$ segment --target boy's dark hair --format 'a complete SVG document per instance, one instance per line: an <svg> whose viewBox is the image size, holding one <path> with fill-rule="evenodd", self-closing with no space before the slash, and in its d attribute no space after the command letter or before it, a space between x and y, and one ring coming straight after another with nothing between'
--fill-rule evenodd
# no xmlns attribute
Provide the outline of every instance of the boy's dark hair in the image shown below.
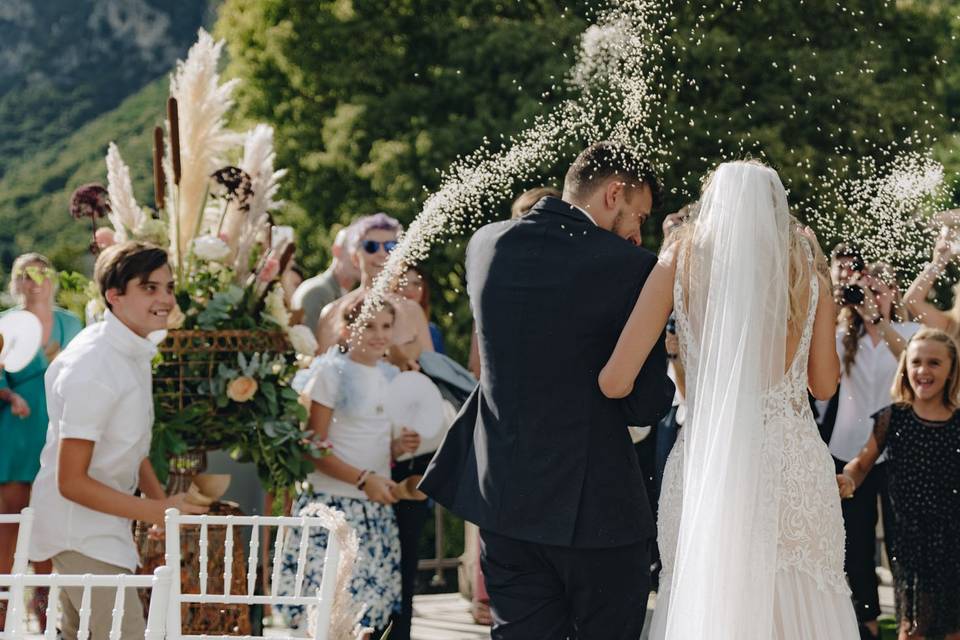
<svg viewBox="0 0 960 640"><path fill-rule="evenodd" d="M633 188L637 188L644 183L650 188L653 199L653 208L659 207L662 199L662 188L651 164L637 155L634 151L621 143L609 141L602 141L591 145L581 152L567 172L564 181L564 191L580 197L585 197L592 193L601 183L613 177L618 177Z"/></svg>
<svg viewBox="0 0 960 640"><path fill-rule="evenodd" d="M111 304L106 299L106 294L109 289L116 289L125 294L128 283L135 279L145 280L154 271L168 264L169 260L167 252L163 249L151 244L137 241L128 241L110 246L101 252L97 259L94 271L94 276L108 309L112 309Z"/></svg>
<svg viewBox="0 0 960 640"><path fill-rule="evenodd" d="M854 262L853 267L855 271L863 271L865 268L865 261L862 253L856 245L844 243L840 243L833 248L830 255L831 262L835 261L842 258L852 258Z"/></svg>

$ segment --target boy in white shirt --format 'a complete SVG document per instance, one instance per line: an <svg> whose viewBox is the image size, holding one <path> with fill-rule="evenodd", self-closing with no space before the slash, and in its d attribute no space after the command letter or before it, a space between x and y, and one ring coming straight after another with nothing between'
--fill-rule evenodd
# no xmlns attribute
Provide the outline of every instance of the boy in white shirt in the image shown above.
<svg viewBox="0 0 960 640"><path fill-rule="evenodd" d="M36 515L29 556L32 561L51 559L57 574L128 574L137 570L138 557L131 531L133 519L162 525L166 508L175 507L186 513L201 513L206 510L186 503L184 493L167 498L148 459L154 415L152 393L152 359L164 335L168 316L175 306L173 277L165 250L141 242L127 242L109 247L98 257L94 274L108 309L104 321L86 327L68 346L46 372L45 382L50 424L31 498ZM95 588L91 594L91 638L108 638L114 600L112 590ZM76 639L82 589L61 589L61 632L66 640ZM121 638L143 638L145 625L139 601L132 589L125 599ZM138 486L145 499L134 495Z"/></svg>

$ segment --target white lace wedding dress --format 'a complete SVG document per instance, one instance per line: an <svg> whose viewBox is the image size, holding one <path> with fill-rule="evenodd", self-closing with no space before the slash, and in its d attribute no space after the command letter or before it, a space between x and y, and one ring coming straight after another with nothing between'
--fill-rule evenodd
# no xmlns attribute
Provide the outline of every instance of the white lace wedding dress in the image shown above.
<svg viewBox="0 0 960 640"><path fill-rule="evenodd" d="M756 620L767 619L759 631L753 619L739 621L746 633L740 634L738 629L715 629L711 637L768 638L778 640L857 640L859 634L843 569L844 530L833 461L819 434L807 399L807 363L819 291L809 246L804 243L810 267L810 301L798 348L785 376L763 394L761 407L762 425L761 463L763 490L776 522L758 525L777 541L768 557L759 551L753 561L757 566L747 567L728 583L730 591L714 593L716 607L724 607L724 600L738 597L736 590L755 588L748 580L763 580L769 574L772 584L757 591L771 596L757 604ZM668 633L669 612L679 619L687 615L686 608L711 611L701 603L671 601L684 495L684 465L685 437L702 426L692 422L684 427L667 461L659 504L658 539L663 566L650 637L655 640L691 640L675 632ZM675 315L682 362L687 372L696 372L699 368L697 348L691 342L692 333L681 284L685 251L680 253L674 289ZM688 387L698 385L697 379L688 379ZM717 576L717 585L724 585L724 576ZM776 567L762 566L772 560ZM761 610L772 605L772 612Z"/></svg>

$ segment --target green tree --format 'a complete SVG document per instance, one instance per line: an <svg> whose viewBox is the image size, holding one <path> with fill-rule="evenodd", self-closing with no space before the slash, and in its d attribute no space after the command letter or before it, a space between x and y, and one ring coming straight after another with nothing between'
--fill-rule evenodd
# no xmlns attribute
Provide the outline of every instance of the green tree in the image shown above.
<svg viewBox="0 0 960 640"><path fill-rule="evenodd" d="M428 191L438 185L438 169L477 147L485 138L515 132L550 103L552 87L559 84L570 63L563 53L571 51L585 24L583 11L569 12L558 2L503 3L490 1L406 0L374 2L269 0L264 2L228 1L221 10L216 33L227 38L231 61L228 73L244 79L237 93L239 111L245 119L270 121L277 128L278 164L291 169L283 184L289 219L297 228L300 257L310 271L322 270L329 257L328 246L337 226L358 215L384 210L409 224ZM462 306L462 248L455 244L443 247L427 267L435 280L437 318L458 356L465 357L470 321ZM504 215L507 207L489 213L491 218Z"/></svg>
<svg viewBox="0 0 960 640"><path fill-rule="evenodd" d="M438 171L488 141L492 149L565 96L562 79L572 63L579 35L592 18L588 3L404 0L375 3L359 1L231 0L223 4L216 32L227 39L231 62L227 73L244 79L237 97L241 118L271 121L277 129L279 165L291 168L283 190L291 205L287 217L298 229L302 259L310 271L322 269L333 230L356 215L383 209L409 223L439 178ZM697 192L700 177L719 159L746 154L760 156L779 168L796 202L812 196L819 174L848 171L861 157L873 155L914 130L921 145L945 134L950 123L936 114L945 111L948 87L937 59L951 36L946 4L851 2L772 0L747 7L718 1L698 3L674 2L670 27L674 53L660 62L664 87L665 132L671 157L665 179L669 188L666 209L677 208ZM439 246L427 266L437 282L435 307L456 355L464 356L469 323L462 291L462 241ZM564 167L544 167L544 182L558 184ZM650 221L648 236L655 240L657 220ZM487 217L506 216L505 203ZM671 83L676 76L696 81Z"/></svg>

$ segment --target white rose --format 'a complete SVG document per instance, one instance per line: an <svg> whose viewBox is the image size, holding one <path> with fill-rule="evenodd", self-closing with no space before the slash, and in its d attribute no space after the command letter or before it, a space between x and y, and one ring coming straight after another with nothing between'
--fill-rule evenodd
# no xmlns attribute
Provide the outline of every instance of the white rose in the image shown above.
<svg viewBox="0 0 960 640"><path fill-rule="evenodd" d="M230 253L230 248L223 240L218 237L210 235L206 235L195 238L193 242L193 252L199 259L210 262L220 262L226 259Z"/></svg>
<svg viewBox="0 0 960 640"><path fill-rule="evenodd" d="M286 307L282 286L274 285L265 298L264 303L264 315L285 330L289 327L290 315Z"/></svg>
<svg viewBox="0 0 960 640"><path fill-rule="evenodd" d="M106 309L102 296L98 295L95 297L90 299L85 306L85 319L87 325L101 321L103 319Z"/></svg>
<svg viewBox="0 0 960 640"><path fill-rule="evenodd" d="M297 353L311 356L315 354L318 348L318 343L313 332L305 325L300 324L290 327L287 331L287 335L293 347Z"/></svg>

